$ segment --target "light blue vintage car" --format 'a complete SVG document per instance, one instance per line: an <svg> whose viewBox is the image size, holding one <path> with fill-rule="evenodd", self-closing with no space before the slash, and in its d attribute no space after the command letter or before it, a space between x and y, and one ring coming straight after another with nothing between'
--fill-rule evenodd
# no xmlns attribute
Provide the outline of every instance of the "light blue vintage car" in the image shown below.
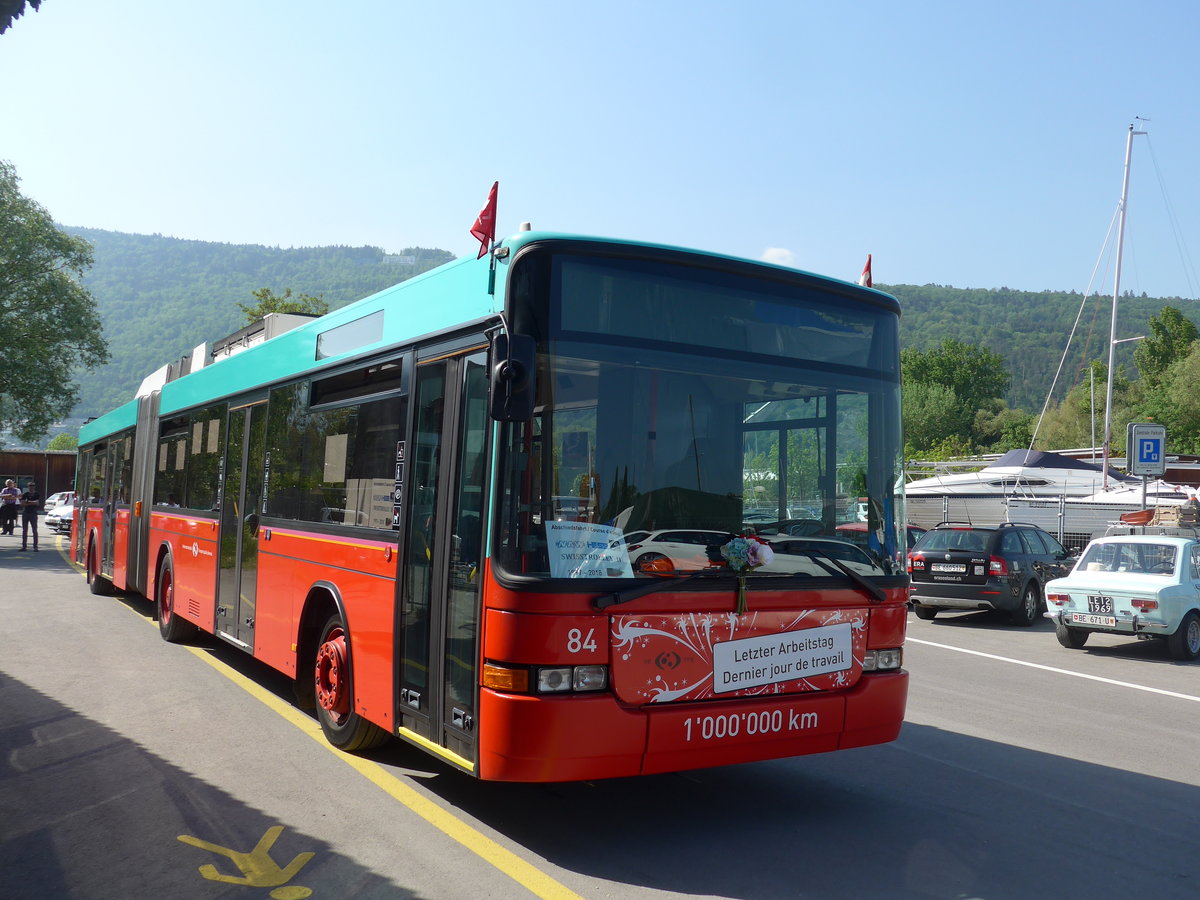
<svg viewBox="0 0 1200 900"><path fill-rule="evenodd" d="M1193 660L1200 656L1200 543L1194 537L1138 534L1097 538L1089 544L1069 576L1046 583L1047 616L1054 621L1057 639L1065 648L1082 649L1092 631L1166 640L1170 656L1182 660Z"/></svg>

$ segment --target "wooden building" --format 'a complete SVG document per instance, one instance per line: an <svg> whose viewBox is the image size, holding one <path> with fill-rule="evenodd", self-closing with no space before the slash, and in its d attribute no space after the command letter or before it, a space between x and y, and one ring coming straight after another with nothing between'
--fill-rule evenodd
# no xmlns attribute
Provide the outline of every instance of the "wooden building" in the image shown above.
<svg viewBox="0 0 1200 900"><path fill-rule="evenodd" d="M31 479L37 483L42 494L47 497L56 492L74 490L77 453L73 450L64 451L9 450L0 449L0 483L9 478L15 479L22 490Z"/></svg>

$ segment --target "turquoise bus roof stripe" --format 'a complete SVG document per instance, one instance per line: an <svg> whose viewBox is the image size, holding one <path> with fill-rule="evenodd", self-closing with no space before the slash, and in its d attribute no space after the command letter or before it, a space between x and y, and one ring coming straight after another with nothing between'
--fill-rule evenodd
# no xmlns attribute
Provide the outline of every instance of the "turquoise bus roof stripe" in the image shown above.
<svg viewBox="0 0 1200 900"><path fill-rule="evenodd" d="M79 437L79 445L86 445L109 435L132 427L136 424L137 416L137 400L131 400L125 404L87 423L81 427Z"/></svg>
<svg viewBox="0 0 1200 900"><path fill-rule="evenodd" d="M218 361L163 386L160 401L160 416L208 404L215 398L236 395L262 385L274 383L378 349L400 344L497 313L502 296L503 273L498 271L496 297L488 295L488 259L459 259L355 302L233 356ZM317 335L380 310L384 312L382 337L378 341L320 360L316 358Z"/></svg>
<svg viewBox="0 0 1200 900"><path fill-rule="evenodd" d="M769 262L682 246L651 242L543 231L539 232L522 232L505 239L501 245L510 249L510 258L527 244L543 241L580 241L592 244L677 252L713 261L726 261L757 266L765 270L776 270L792 276L800 274L829 285L841 285L851 288L852 292L869 301L873 297L885 305L899 310L897 301L890 295L877 289L864 287L855 282Z"/></svg>

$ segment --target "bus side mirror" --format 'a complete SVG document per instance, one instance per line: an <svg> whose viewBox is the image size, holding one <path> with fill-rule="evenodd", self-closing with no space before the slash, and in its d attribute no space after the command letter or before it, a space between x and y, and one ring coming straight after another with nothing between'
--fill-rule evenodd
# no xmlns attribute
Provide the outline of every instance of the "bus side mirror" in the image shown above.
<svg viewBox="0 0 1200 900"><path fill-rule="evenodd" d="M534 339L526 335L497 334L493 342L493 352L490 376L490 412L493 420L513 422L526 421L532 418L535 390L536 349Z"/></svg>

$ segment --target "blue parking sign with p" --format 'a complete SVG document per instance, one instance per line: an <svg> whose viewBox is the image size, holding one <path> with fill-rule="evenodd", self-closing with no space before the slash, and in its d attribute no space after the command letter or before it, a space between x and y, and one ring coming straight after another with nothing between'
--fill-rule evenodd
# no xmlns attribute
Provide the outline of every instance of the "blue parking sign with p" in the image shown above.
<svg viewBox="0 0 1200 900"><path fill-rule="evenodd" d="M1165 472L1166 455L1165 451L1166 427L1155 423L1129 423L1127 437L1128 470L1132 475L1153 476L1162 476Z"/></svg>

